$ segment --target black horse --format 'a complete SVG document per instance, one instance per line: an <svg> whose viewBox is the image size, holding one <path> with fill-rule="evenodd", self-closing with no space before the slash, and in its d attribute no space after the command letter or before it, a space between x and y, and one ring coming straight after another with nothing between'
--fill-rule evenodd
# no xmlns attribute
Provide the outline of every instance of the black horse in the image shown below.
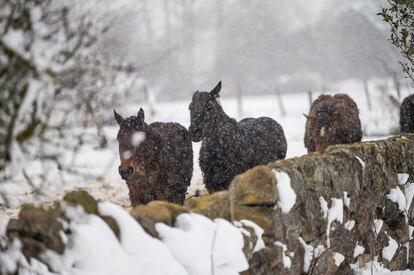
<svg viewBox="0 0 414 275"><path fill-rule="evenodd" d="M400 112L400 122L401 132L404 133L414 133L414 94L412 94L404 99L401 105Z"/></svg>
<svg viewBox="0 0 414 275"><path fill-rule="evenodd" d="M129 195L132 206L145 203L154 200L164 200L181 204L184 202L186 191L191 179L193 170L193 154L191 141L187 129L179 124L175 123L165 123L157 122L150 124L144 123L144 112L141 108L137 115L124 119L119 114L114 111L115 117L120 127L117 137L119 145L119 151L121 163L119 167L119 173L126 182L129 189Z"/></svg>
<svg viewBox="0 0 414 275"><path fill-rule="evenodd" d="M220 81L215 88L209 92L195 92L189 106L191 118L191 124L189 130L192 141L197 142L202 140L202 144L200 152L199 161L204 178L204 183L207 189L210 193L222 190L227 189L233 178L237 175L257 165L264 164L280 159L286 158L287 144L282 127L275 121L269 117L253 118L248 118L244 119L239 122L225 114L217 99L222 86Z"/></svg>

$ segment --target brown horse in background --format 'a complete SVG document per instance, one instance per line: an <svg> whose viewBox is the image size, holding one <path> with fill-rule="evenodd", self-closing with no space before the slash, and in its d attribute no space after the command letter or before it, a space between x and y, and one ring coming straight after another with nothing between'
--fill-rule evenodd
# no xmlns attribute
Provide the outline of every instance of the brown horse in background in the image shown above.
<svg viewBox="0 0 414 275"><path fill-rule="evenodd" d="M333 96L329 95L322 95L312 103L309 114L307 117L304 141L305 145L309 152L313 152L317 151L323 153L328 146L338 144L347 144L361 142L362 136L361 123L359 117L359 110L355 102L346 94L337 94Z"/></svg>

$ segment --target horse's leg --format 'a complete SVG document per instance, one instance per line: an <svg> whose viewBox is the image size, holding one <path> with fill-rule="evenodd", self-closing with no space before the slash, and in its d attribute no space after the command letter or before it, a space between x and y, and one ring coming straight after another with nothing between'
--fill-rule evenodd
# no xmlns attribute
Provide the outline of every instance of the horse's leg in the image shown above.
<svg viewBox="0 0 414 275"><path fill-rule="evenodd" d="M204 183L206 187L210 194L211 193L226 190L229 186L232 180L229 174L229 172L227 168L223 166L213 166L209 173L205 174L204 177Z"/></svg>
<svg viewBox="0 0 414 275"><path fill-rule="evenodd" d="M147 203L152 200L153 200L153 198L152 189L150 192L150 188L148 188L149 184L150 184L145 178L141 177L136 177L129 181L128 184L129 194L131 205L134 207L139 204L143 204Z"/></svg>
<svg viewBox="0 0 414 275"><path fill-rule="evenodd" d="M183 182L184 178L180 175L173 175L169 177L163 193L163 199L167 201L179 204L183 204L185 198L187 187L188 186L185 186Z"/></svg>

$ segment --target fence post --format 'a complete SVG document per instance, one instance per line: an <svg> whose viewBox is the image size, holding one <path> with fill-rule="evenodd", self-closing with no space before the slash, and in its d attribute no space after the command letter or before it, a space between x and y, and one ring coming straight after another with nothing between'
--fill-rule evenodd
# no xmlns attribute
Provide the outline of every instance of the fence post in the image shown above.
<svg viewBox="0 0 414 275"><path fill-rule="evenodd" d="M372 107L370 95L369 88L367 80L364 79L363 82L364 88L364 92L366 97L368 109L371 110L372 110Z"/></svg>
<svg viewBox="0 0 414 275"><path fill-rule="evenodd" d="M236 86L236 91L237 105L237 109L238 117L241 119L243 116L243 110L242 93L242 87L241 87L239 79L237 79Z"/></svg>
<svg viewBox="0 0 414 275"><path fill-rule="evenodd" d="M312 92L310 89L308 92L309 106L309 110L311 106L313 102L313 100Z"/></svg>
<svg viewBox="0 0 414 275"><path fill-rule="evenodd" d="M399 79L397 72L393 71L391 74L391 77L394 83L394 86L396 90L398 98L401 99L401 87Z"/></svg>
<svg viewBox="0 0 414 275"><path fill-rule="evenodd" d="M145 96L145 101L149 110L150 117L153 118L154 114L155 116L155 111L153 99L151 94L146 84L144 84L143 88L144 98Z"/></svg>
<svg viewBox="0 0 414 275"><path fill-rule="evenodd" d="M279 91L275 85L275 92L279 107L281 117L285 117L286 113L286 109L285 108L282 100L282 96L280 92Z"/></svg>

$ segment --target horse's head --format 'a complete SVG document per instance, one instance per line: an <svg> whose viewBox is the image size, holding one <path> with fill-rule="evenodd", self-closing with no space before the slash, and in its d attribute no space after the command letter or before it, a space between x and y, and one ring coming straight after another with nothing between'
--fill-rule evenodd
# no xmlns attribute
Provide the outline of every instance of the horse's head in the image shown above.
<svg viewBox="0 0 414 275"><path fill-rule="evenodd" d="M190 137L192 141L197 142L201 140L204 136L204 132L208 126L208 122L212 119L214 115L215 109L219 105L216 99L220 96L221 84L221 80L212 91L208 92L202 92L196 91L193 95L192 101L189 106L191 120L191 124L189 128Z"/></svg>
<svg viewBox="0 0 414 275"><path fill-rule="evenodd" d="M330 107L329 109L329 106L323 105L317 110L316 115L316 125L315 125L319 132L323 127L328 125L329 122L332 115L332 111Z"/></svg>
<svg viewBox="0 0 414 275"><path fill-rule="evenodd" d="M132 116L125 119L114 110L115 119L120 127L118 133L117 138L119 145L119 149L120 159L121 163L119 167L119 173L124 180L131 180L134 174L142 174L142 167L140 167L139 154L136 153L140 143L145 139L145 134L147 126L144 120L144 112L141 108L136 116Z"/></svg>

